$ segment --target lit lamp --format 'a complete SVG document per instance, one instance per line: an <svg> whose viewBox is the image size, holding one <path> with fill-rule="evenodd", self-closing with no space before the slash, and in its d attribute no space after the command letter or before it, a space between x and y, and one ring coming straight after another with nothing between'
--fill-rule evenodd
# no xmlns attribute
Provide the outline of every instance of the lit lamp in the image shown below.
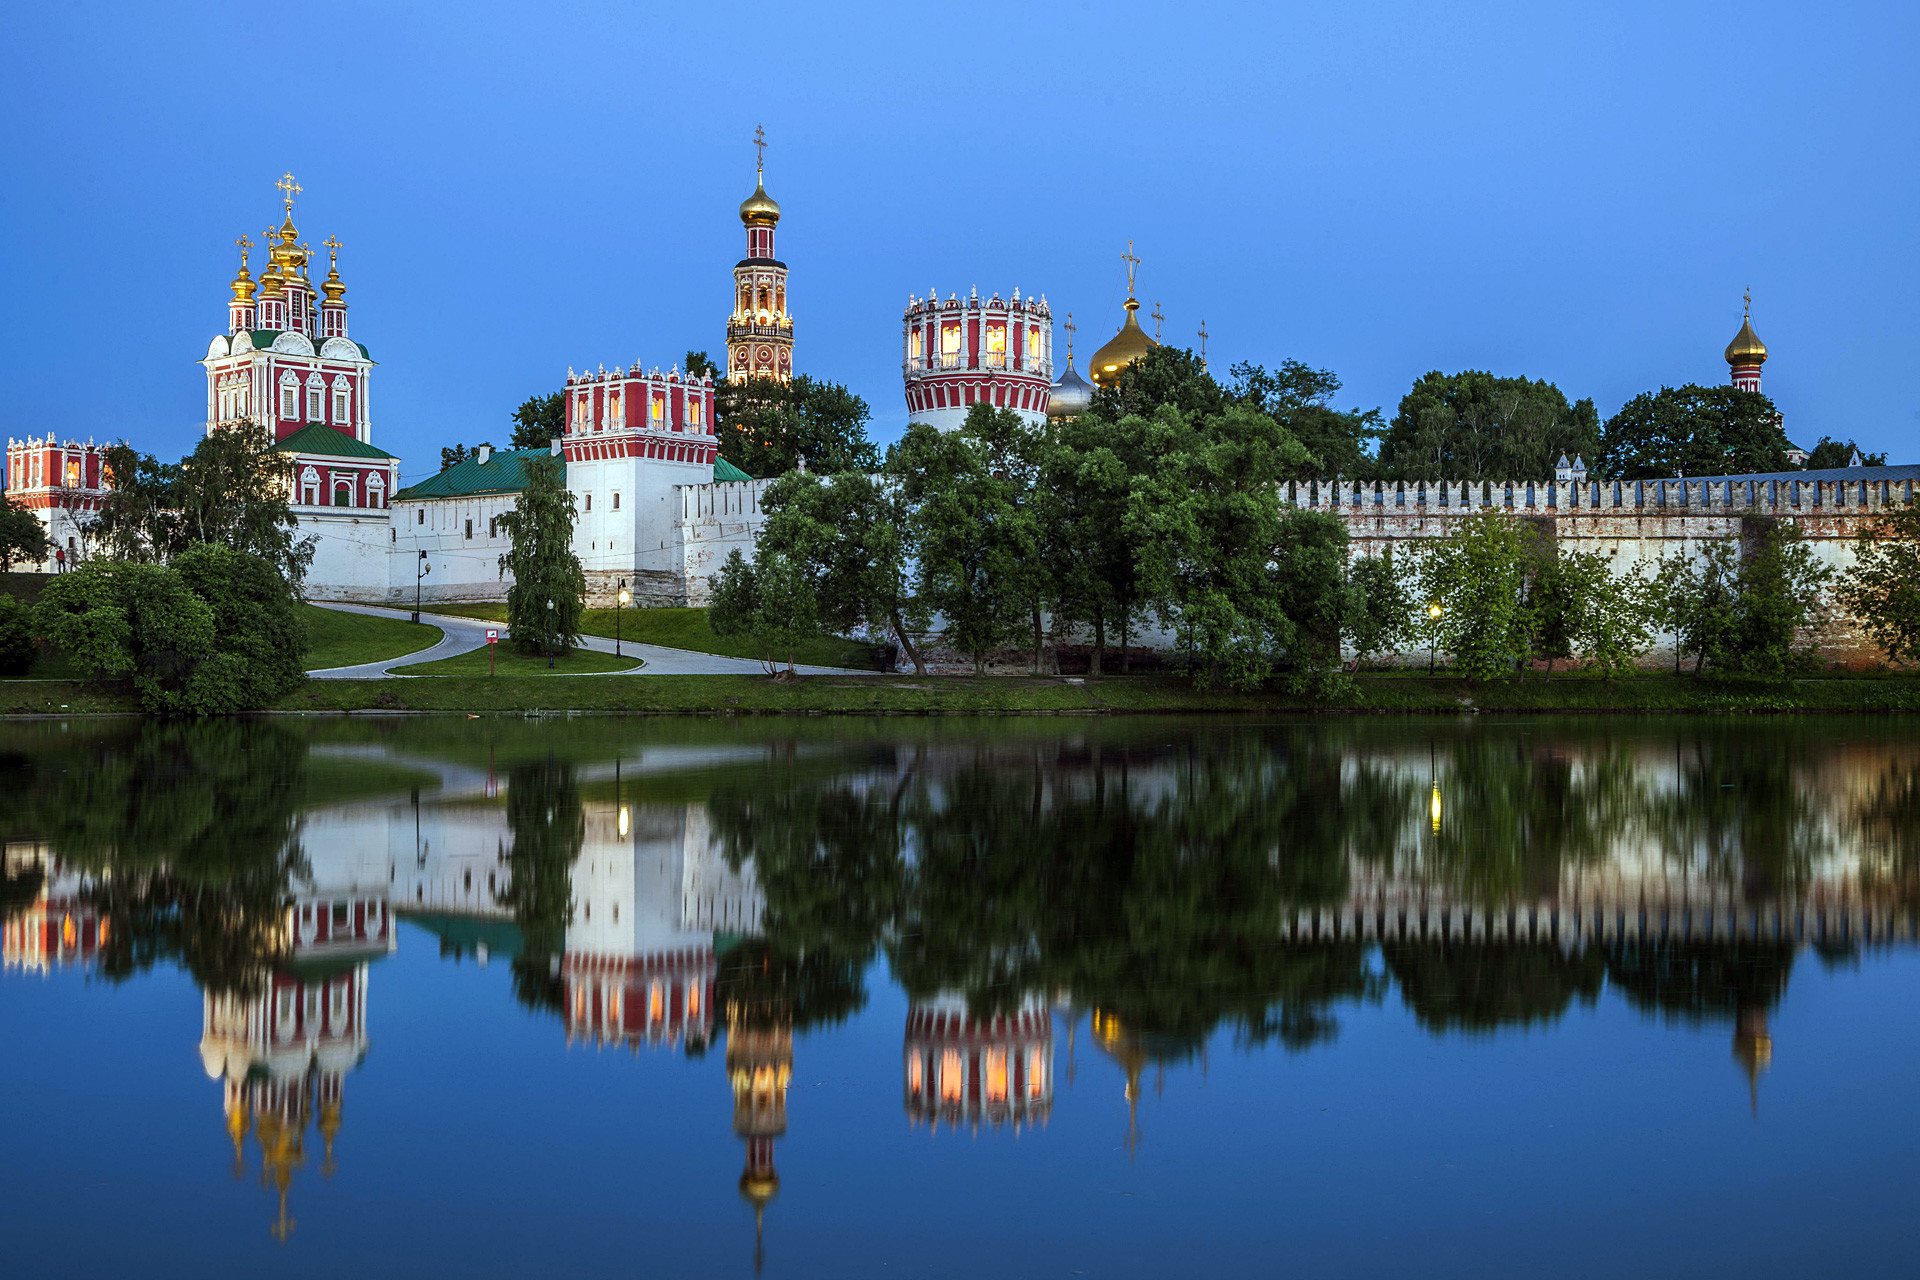
<svg viewBox="0 0 1920 1280"><path fill-rule="evenodd" d="M631 595L627 588L626 580L622 579L619 583L619 588L616 600L616 657L621 657L620 619L621 610L630 603ZM622 834L624 835L624 816Z"/></svg>
<svg viewBox="0 0 1920 1280"><path fill-rule="evenodd" d="M546 601L547 615L547 625L545 629L545 633L549 655L549 670L554 668L554 650L553 617L554 601L550 598Z"/></svg>
<svg viewBox="0 0 1920 1280"><path fill-rule="evenodd" d="M1437 625L1443 613L1442 605L1437 601L1433 601L1429 606L1428 615L1433 626L1430 638L1430 658L1429 671L1430 675L1434 674L1435 668L1435 648L1437 644ZM1436 815L1438 802L1436 792Z"/></svg>

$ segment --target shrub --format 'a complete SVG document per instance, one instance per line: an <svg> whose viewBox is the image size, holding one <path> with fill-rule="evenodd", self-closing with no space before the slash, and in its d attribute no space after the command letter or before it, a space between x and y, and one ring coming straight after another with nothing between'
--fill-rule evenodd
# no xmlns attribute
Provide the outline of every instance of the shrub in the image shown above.
<svg viewBox="0 0 1920 1280"><path fill-rule="evenodd" d="M36 658L35 633L32 608L12 596L0 595L0 675L11 676L25 675L31 668Z"/></svg>

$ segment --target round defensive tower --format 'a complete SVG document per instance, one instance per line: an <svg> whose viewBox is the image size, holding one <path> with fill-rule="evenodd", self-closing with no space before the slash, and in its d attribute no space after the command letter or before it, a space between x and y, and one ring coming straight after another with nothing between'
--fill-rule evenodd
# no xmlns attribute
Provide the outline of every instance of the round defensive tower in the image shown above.
<svg viewBox="0 0 1920 1280"><path fill-rule="evenodd" d="M983 403L1014 410L1032 426L1044 425L1052 382L1052 320L1045 298L1022 298L1017 288L1009 301L996 294L982 301L975 289L964 301L952 293L944 303L932 292L926 299L911 297L903 317L903 374L910 423L925 423L944 431L959 428L972 404Z"/></svg>

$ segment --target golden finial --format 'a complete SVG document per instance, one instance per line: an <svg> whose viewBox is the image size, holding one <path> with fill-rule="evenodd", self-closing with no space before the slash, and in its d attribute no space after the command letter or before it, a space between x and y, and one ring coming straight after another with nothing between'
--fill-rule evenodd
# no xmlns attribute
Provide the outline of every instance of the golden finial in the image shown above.
<svg viewBox="0 0 1920 1280"><path fill-rule="evenodd" d="M1072 314L1069 310L1066 316L1064 327L1067 337L1067 352L1070 366L1073 358L1072 352L1074 335L1076 328L1072 319Z"/></svg>
<svg viewBox="0 0 1920 1280"><path fill-rule="evenodd" d="M1129 239L1127 251L1123 256L1123 260L1127 268L1128 292L1129 300L1135 296L1135 283L1137 271L1140 261L1133 253L1133 242Z"/></svg>
<svg viewBox="0 0 1920 1280"><path fill-rule="evenodd" d="M764 150L766 143L763 126L756 125L754 144L756 148L757 155L756 166L758 170L764 171Z"/></svg>
<svg viewBox="0 0 1920 1280"><path fill-rule="evenodd" d="M329 248L330 256L330 263L337 263L337 254L342 245L335 237L330 236L327 240L323 241L323 247Z"/></svg>
<svg viewBox="0 0 1920 1280"><path fill-rule="evenodd" d="M1156 325L1155 338L1156 343L1162 341L1162 330L1165 317L1157 300L1151 315Z"/></svg>
<svg viewBox="0 0 1920 1280"><path fill-rule="evenodd" d="M296 195L302 192L303 188L297 182L289 170L275 186L284 194L286 211L290 213Z"/></svg>
<svg viewBox="0 0 1920 1280"><path fill-rule="evenodd" d="M1749 285L1743 295L1743 320L1750 320L1751 296L1751 290Z"/></svg>
<svg viewBox="0 0 1920 1280"><path fill-rule="evenodd" d="M1200 344L1200 356L1203 370L1206 366L1206 346L1208 335L1204 321L1199 325L1198 336Z"/></svg>
<svg viewBox="0 0 1920 1280"><path fill-rule="evenodd" d="M250 239L243 235L234 242L241 250L242 254L242 261L241 265L243 269L247 267L247 253L254 246Z"/></svg>

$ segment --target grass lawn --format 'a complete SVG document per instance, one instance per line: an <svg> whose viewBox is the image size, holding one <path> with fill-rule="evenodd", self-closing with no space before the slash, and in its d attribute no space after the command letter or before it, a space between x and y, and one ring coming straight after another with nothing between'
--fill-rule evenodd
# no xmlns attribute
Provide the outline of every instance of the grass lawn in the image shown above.
<svg viewBox="0 0 1920 1280"><path fill-rule="evenodd" d="M497 679L537 677L545 679L551 676L626 671L643 665L639 660L629 657L620 658L588 650L576 650L555 656L553 670L549 672L546 656L525 654L511 644L501 643L492 647L497 649ZM476 677L483 682L489 679L489 655L485 646L478 650L433 662L414 665L400 669L402 675Z"/></svg>
<svg viewBox="0 0 1920 1280"><path fill-rule="evenodd" d="M344 612L306 604L299 606L309 634L309 649L303 661L307 670L347 666L399 657L433 646L444 633L437 627L395 619Z"/></svg>
<svg viewBox="0 0 1920 1280"><path fill-rule="evenodd" d="M706 608L629 608L619 610L619 635L621 639L692 651L752 659L762 655L743 637L720 637L711 632ZM794 656L799 664L871 670L876 668L875 649L872 645L836 637L823 637L801 647ZM494 603L431 606L422 611L505 622L505 603ZM615 609L589 609L583 614L582 633L611 639L615 637Z"/></svg>
<svg viewBox="0 0 1920 1280"><path fill-rule="evenodd" d="M809 676L782 683L758 676L656 676L628 681L553 678L543 675L424 681L314 681L281 703L282 710L569 711L681 714L1015 715L1166 713L1310 714L1315 713L1536 713L1857 712L1920 711L1920 678L1837 677L1778 682L1705 682L1667 677L1507 681L1476 685L1450 678L1360 678L1351 689L1327 700L1289 693L1275 686L1253 692L1196 689L1182 677L1162 674L1065 681L1055 678L1010 677Z"/></svg>

